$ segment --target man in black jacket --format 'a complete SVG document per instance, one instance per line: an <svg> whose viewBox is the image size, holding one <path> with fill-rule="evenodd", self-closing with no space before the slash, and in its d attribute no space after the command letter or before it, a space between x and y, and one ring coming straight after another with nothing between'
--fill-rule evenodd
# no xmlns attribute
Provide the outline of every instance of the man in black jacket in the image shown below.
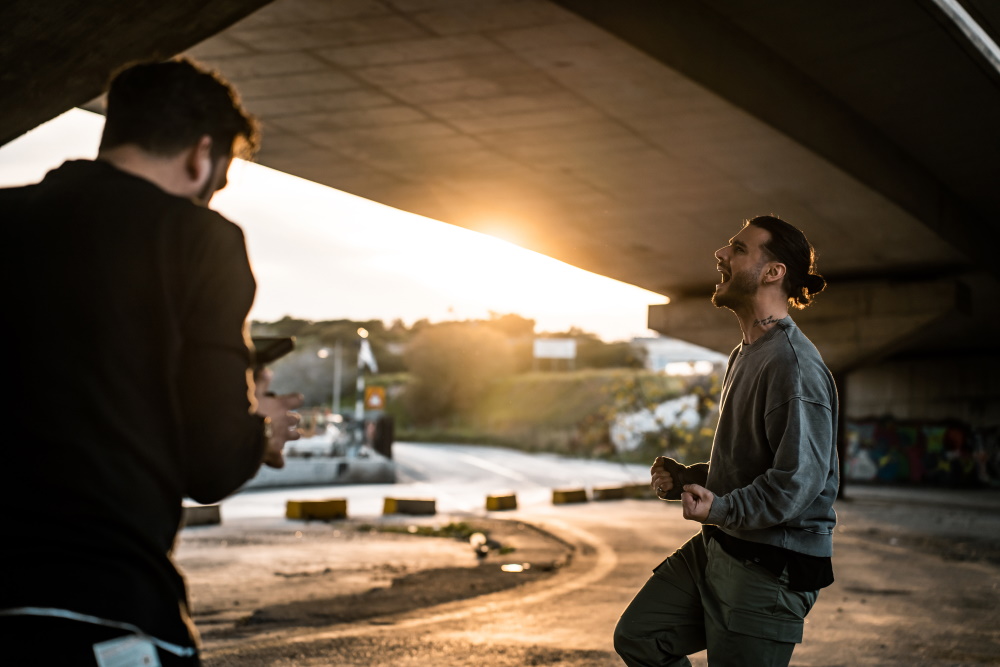
<svg viewBox="0 0 1000 667"><path fill-rule="evenodd" d="M109 91L107 120L97 161L67 161L35 185L0 191L0 216L7 231L5 267L21 267L8 279L6 301L20 328L4 333L14 357L15 418L7 444L0 496L7 514L0 558L0 635L7 664L111 664L112 657L131 656L135 664L198 664L197 637L187 612L185 584L170 559L185 496L202 503L216 502L240 487L265 463L280 468L284 441L297 438L299 395L269 396L267 372L254 383L252 351L246 336L246 318L256 290L240 228L206 207L215 191L223 187L234 152L251 153L256 146L256 127L227 83L185 60L129 67L116 77ZM40 426L40 413L53 416Z"/></svg>

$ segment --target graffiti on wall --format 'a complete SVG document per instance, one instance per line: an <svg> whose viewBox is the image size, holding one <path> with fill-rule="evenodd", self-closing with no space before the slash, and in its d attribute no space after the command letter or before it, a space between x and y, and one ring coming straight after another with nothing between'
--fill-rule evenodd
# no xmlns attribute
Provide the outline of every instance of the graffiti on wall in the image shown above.
<svg viewBox="0 0 1000 667"><path fill-rule="evenodd" d="M844 474L848 480L857 481L918 483L959 487L1000 486L1000 430L996 427L974 429L957 421L939 421L897 420L889 417L848 421L845 432L847 449Z"/></svg>

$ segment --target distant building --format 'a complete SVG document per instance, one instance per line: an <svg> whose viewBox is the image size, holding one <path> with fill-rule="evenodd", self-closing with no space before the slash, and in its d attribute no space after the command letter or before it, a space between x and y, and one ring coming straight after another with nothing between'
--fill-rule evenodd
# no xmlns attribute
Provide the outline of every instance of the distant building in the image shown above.
<svg viewBox="0 0 1000 667"><path fill-rule="evenodd" d="M728 359L727 355L684 341L669 337L657 337L655 338L634 338L631 345L645 349L646 369L676 375L698 375L707 374L722 367Z"/></svg>

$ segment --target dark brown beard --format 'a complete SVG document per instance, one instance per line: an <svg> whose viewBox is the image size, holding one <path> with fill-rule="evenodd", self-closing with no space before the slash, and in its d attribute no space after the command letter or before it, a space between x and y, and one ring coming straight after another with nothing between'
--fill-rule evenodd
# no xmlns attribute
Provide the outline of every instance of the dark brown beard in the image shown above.
<svg viewBox="0 0 1000 667"><path fill-rule="evenodd" d="M730 278L725 284L728 285L726 292L721 294L717 290L712 297L712 304L718 308L727 308L733 310L748 302L756 293L759 287L760 268L756 270L749 270L734 274Z"/></svg>

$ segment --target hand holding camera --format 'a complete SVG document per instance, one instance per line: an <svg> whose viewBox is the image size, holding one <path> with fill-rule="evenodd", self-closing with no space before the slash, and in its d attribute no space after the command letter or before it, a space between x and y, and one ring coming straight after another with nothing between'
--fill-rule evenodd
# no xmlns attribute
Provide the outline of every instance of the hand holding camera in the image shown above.
<svg viewBox="0 0 1000 667"><path fill-rule="evenodd" d="M284 468L283 448L286 442L299 439L302 432L297 428L302 415L292 411L302 406L304 399L303 395L298 393L277 395L270 391L270 384L274 374L266 366L294 349L295 337L253 337L255 394L258 406L257 413L269 420L265 427L265 434L268 440L263 460L264 464L274 468Z"/></svg>

